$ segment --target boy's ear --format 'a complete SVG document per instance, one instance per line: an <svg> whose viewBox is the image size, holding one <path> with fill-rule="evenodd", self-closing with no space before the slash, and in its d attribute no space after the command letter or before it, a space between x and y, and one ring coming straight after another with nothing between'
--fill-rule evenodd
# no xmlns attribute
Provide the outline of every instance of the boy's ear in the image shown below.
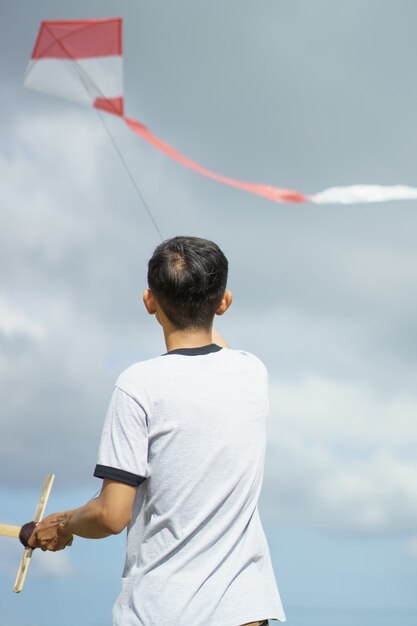
<svg viewBox="0 0 417 626"><path fill-rule="evenodd" d="M156 300L152 292L147 288L146 288L143 293L143 302L145 307L147 311L150 315L154 315L157 311L157 307Z"/></svg>
<svg viewBox="0 0 417 626"><path fill-rule="evenodd" d="M225 292L219 306L216 311L216 315L223 315L231 305L233 300L232 292L230 291L225 291Z"/></svg>

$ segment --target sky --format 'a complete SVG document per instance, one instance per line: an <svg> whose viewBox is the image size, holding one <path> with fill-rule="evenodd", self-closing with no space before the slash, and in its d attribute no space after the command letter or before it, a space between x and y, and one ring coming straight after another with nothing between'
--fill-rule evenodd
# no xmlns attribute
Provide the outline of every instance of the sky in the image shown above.
<svg viewBox="0 0 417 626"><path fill-rule="evenodd" d="M344 0L256 0L144 2L0 0L0 216L0 522L20 525L32 518L45 475L54 471L57 477L47 512L76 507L95 495L102 482L92 477L103 420L115 379L129 364L164 352L162 333L140 303L148 258L160 240L101 122L105 121L165 237L186 233L216 240L229 258L234 305L217 326L231 345L256 353L269 369L271 405L265 477L260 509L283 602L290 626L411 626L417 622L417 368L417 294L416 201L350 206L277 204L215 183L181 167L142 142L120 120L22 87L22 80L41 20L122 16L124 20L125 112L202 165L232 177L313 193L330 186L356 184L417 185L417 84L415 77L417 6L413 0ZM17 541L0 537L0 626L110 626L112 605L119 591L124 554L124 536L98 541L76 539L72 548L56 554L35 554L23 593L17 596L11 591L22 553Z"/></svg>

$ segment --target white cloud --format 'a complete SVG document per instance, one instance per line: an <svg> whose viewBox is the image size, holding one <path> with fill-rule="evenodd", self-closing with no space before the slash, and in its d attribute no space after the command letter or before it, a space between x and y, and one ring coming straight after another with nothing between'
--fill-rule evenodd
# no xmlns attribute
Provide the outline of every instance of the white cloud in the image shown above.
<svg viewBox="0 0 417 626"><path fill-rule="evenodd" d="M265 351L281 383L272 383L270 431L271 458L266 479L267 507L270 518L289 519L333 529L363 531L401 531L417 521L412 496L416 478L414 463L407 458L406 448L417 443L415 372L409 361L410 348L403 349L394 335L398 353L393 357L385 337L405 319L404 303L411 320L415 305L409 288L417 268L414 248L400 246L401 235L376 241L373 220L364 221L360 240L346 219L344 228L332 228L308 214L302 214L309 235L300 246L298 226L282 209L277 230L265 219L260 225L259 212L247 210L238 227L253 241L249 248L236 236L236 216L230 208L214 207L207 221L208 204L196 202L197 195L182 186L189 174L170 166L150 150L137 147L138 138L126 134L126 143L135 171L146 166L146 184L154 195L164 223L177 230L180 217L216 240L221 222L225 250L230 247L238 296L230 316L233 345L247 347L249 331L254 353ZM21 485L53 470L73 483L92 471L106 403L117 372L108 370L107 361L114 359L122 369L126 353L131 360L151 355L155 336L138 300L154 235L138 202L99 125L91 123L91 112L73 109L64 112L16 119L15 148L9 155L0 156L0 174L4 183L5 226L0 233L0 262L3 288L0 298L0 328L7 339L1 354L2 427L6 435L0 445L3 462L15 468L9 481ZM160 173L165 180L176 176L169 193L161 188ZM16 346L11 339L22 333L31 341ZM21 457L28 464L20 469Z"/></svg>
<svg viewBox="0 0 417 626"><path fill-rule="evenodd" d="M366 386L349 384L316 377L309 377L302 381L272 386L272 409L269 427L270 450L262 504L268 518L317 526L328 530L348 532L409 532L417 523L417 462L407 457L407 446L416 444L417 430L414 417L417 413L417 400L412 397L392 397L386 400L373 394Z"/></svg>
<svg viewBox="0 0 417 626"><path fill-rule="evenodd" d="M76 111L57 115L22 117L15 121L15 142L13 151L9 154L0 155L0 174L2 181L3 212L7 215L0 237L3 250L8 252L10 260L17 254L25 253L24 262L31 253L32 263L43 257L53 264L57 263L69 248L91 236L95 227L94 220L102 202L101 187L98 183L98 174L100 170L100 148L105 138L100 128L89 123L89 118Z"/></svg>
<svg viewBox="0 0 417 626"><path fill-rule="evenodd" d="M379 445L400 446L417 443L417 396L410 393L396 393L390 392L385 395L383 390L374 391L366 382L351 382L331 379L311 374L300 381L292 381L272 384L271 390L272 426L277 425L277 437L282 429L288 432L297 433L305 439L326 444L360 445L374 446Z"/></svg>
<svg viewBox="0 0 417 626"><path fill-rule="evenodd" d="M136 232L129 205L121 206L121 191L130 185L101 127L88 111L75 109L53 114L16 118L14 150L0 155L0 176L4 182L3 195L5 219L0 232L0 270L2 289L0 296L0 394L2 404L0 453L4 465L14 469L3 480L9 487L37 485L45 474L54 471L65 482L78 483L90 479L94 466L101 428L113 383L118 373L112 362L122 369L141 354L150 353L151 332L144 333L140 326L146 320L146 329L152 322L143 312L139 297L145 273L146 245L137 246L141 236ZM143 218L141 207L133 206L134 212ZM103 142L111 156L103 157ZM123 186L118 185L118 176L123 177ZM140 264L142 275L136 270Z"/></svg>
<svg viewBox="0 0 417 626"><path fill-rule="evenodd" d="M0 293L0 334L2 333L7 337L11 337L14 335L23 335L33 340L41 340L45 338L46 332L46 327L36 320L31 318L27 314L14 304L6 294Z"/></svg>
<svg viewBox="0 0 417 626"><path fill-rule="evenodd" d="M48 552L42 552L39 548L33 552L28 577L39 578L62 578L74 575L75 569L68 551ZM10 588L12 588L21 560L23 554L24 548L17 539L13 539L1 537L0 550L0 572L10 580Z"/></svg>
<svg viewBox="0 0 417 626"><path fill-rule="evenodd" d="M34 577L51 578L65 578L74 574L75 570L68 553L64 550L56 552L42 552L38 549L33 556L33 563L32 574Z"/></svg>

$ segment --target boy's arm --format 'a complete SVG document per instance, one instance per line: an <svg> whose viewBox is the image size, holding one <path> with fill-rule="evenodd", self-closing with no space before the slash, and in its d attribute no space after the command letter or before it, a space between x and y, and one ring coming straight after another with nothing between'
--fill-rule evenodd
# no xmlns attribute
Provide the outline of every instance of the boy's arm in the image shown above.
<svg viewBox="0 0 417 626"><path fill-rule="evenodd" d="M102 489L98 497L79 508L50 515L44 518L38 525L29 540L29 546L34 548L39 547L43 550L57 551L65 547L72 535L76 535L86 538L101 538L120 533L130 521L136 492L136 487L110 480L104 480Z"/></svg>
<svg viewBox="0 0 417 626"><path fill-rule="evenodd" d="M228 348L229 346L227 343L214 327L212 330L212 342L219 346L220 346L224 348Z"/></svg>

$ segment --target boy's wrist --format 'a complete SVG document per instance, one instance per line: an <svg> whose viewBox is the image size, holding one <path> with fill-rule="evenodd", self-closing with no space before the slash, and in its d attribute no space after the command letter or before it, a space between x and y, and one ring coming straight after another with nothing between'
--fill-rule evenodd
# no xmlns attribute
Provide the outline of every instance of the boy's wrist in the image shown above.
<svg viewBox="0 0 417 626"><path fill-rule="evenodd" d="M73 516L74 510L69 510L61 513L60 519L58 525L60 533L64 535L70 536L74 534L73 525L72 520L73 522Z"/></svg>

